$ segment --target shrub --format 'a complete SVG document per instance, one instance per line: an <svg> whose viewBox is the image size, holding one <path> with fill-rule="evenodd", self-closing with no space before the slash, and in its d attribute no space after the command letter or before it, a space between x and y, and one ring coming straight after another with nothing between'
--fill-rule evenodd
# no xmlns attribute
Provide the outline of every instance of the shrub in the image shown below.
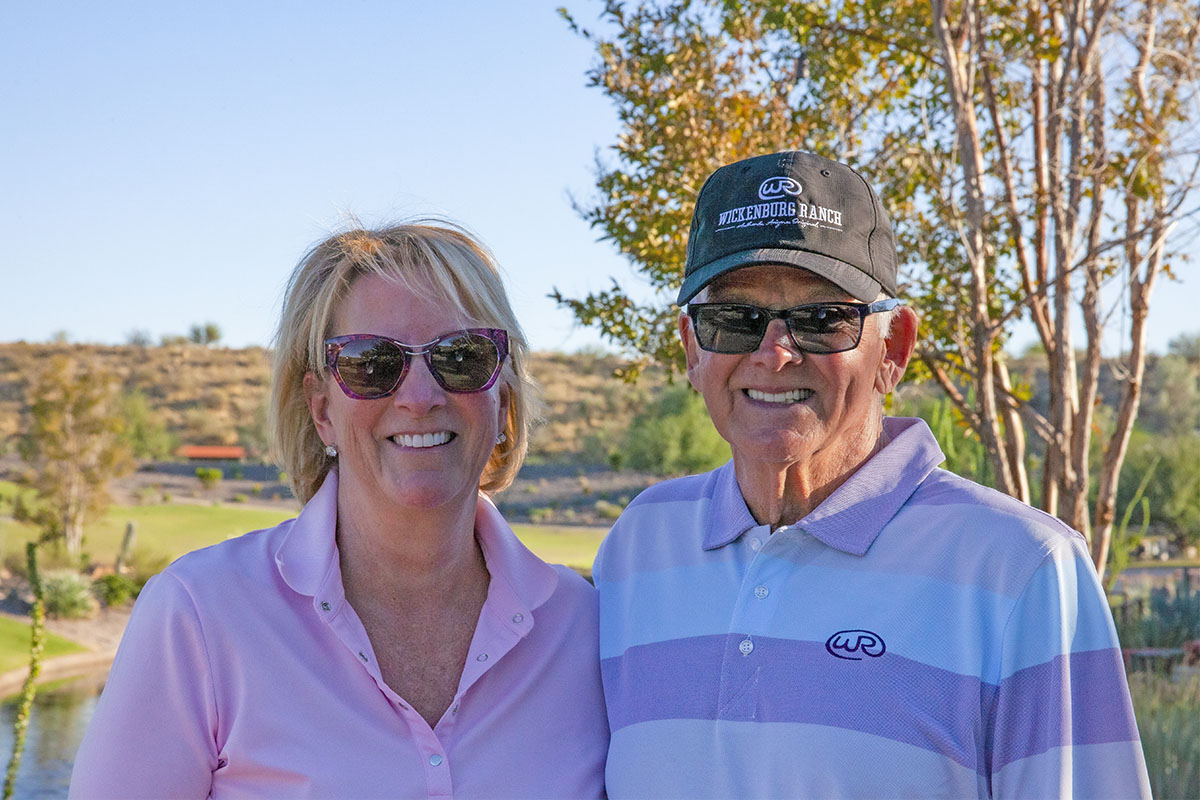
<svg viewBox="0 0 1200 800"><path fill-rule="evenodd" d="M135 502L139 505L151 505L157 502L161 496L161 491L160 487L146 486L138 489L134 492Z"/></svg>
<svg viewBox="0 0 1200 800"><path fill-rule="evenodd" d="M90 584L86 578L76 572L65 570L56 570L45 575L43 579L43 594L46 612L51 617L69 619L81 618L93 615L98 609L98 605L92 594Z"/></svg>
<svg viewBox="0 0 1200 800"><path fill-rule="evenodd" d="M247 502L249 498L246 494L240 493L236 493L230 498L231 502L238 503L243 503Z"/></svg>
<svg viewBox="0 0 1200 800"><path fill-rule="evenodd" d="M130 578L138 593L144 585L150 578L164 570L172 561L171 557L159 551L143 545L136 545L129 557L128 564L130 571Z"/></svg>
<svg viewBox="0 0 1200 800"><path fill-rule="evenodd" d="M602 499L596 501L593 507L597 515L603 519L615 519L621 515L624 506Z"/></svg>
<svg viewBox="0 0 1200 800"><path fill-rule="evenodd" d="M139 588L132 579L124 575L108 574L94 581L92 585L92 589L94 594L105 607L119 607L127 604L138 594Z"/></svg>
<svg viewBox="0 0 1200 800"><path fill-rule="evenodd" d="M197 467L194 474L206 490L211 490L223 479L224 475L223 470L213 467Z"/></svg>
<svg viewBox="0 0 1200 800"><path fill-rule="evenodd" d="M1181 647L1185 642L1200 639L1200 588L1193 588L1188 580L1181 580L1177 585L1173 598L1168 592L1160 590L1152 592L1147 603L1134 601L1113 608L1120 643L1127 648L1168 647Z"/></svg>
<svg viewBox="0 0 1200 800"><path fill-rule="evenodd" d="M678 385L669 388L650 406L635 417L626 436L624 464L630 468L668 475L686 474L707 471L723 464L731 457L728 445L715 430L700 397L687 385Z"/></svg>

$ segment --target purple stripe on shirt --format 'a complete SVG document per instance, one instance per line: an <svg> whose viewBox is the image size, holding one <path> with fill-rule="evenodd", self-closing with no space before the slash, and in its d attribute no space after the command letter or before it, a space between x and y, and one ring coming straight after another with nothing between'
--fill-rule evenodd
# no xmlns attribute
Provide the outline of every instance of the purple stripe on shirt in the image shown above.
<svg viewBox="0 0 1200 800"><path fill-rule="evenodd" d="M601 661L612 731L641 722L666 719L727 720L825 725L880 736L935 752L979 773L987 773L985 716L996 707L996 729L1007 733L990 760L994 769L1057 746L1134 740L1137 733L1130 708L1087 702L1087 686L1111 684L1111 669L1120 668L1119 655L1112 650L1073 654L1066 670L1062 659L1016 673L1004 682L998 700L996 687L977 678L926 665L890 652L856 661L832 657L823 643L736 635L712 635L630 647L623 655ZM1069 672L1074 720L1046 720L1038 696L1056 697ZM743 655L739 647L748 637L754 646L750 655ZM676 670L677 665L695 665L695 669Z"/></svg>
<svg viewBox="0 0 1200 800"><path fill-rule="evenodd" d="M1137 741L1138 735L1133 710L1126 696L1106 692L1102 700L1088 694L1092 687L1113 685L1116 680L1124 680L1121 656L1114 648L1073 653L1017 672L1002 681L998 694L995 729L1005 731L1007 739L994 745L992 756L993 772L1012 762L1062 746ZM1039 697L1065 697L1069 690L1070 706L1059 706L1059 715L1047 716Z"/></svg>
<svg viewBox="0 0 1200 800"><path fill-rule="evenodd" d="M633 647L620 656L603 660L602 667L612 732L635 723L664 719L691 719L797 723L825 725L881 736L942 754L970 769L979 769L984 755L980 704L989 704L995 688L974 678L922 664L891 653L856 661L835 658L822 643L735 635L717 635L682 639ZM755 647L747 657L738 647L749 637ZM675 670L674 665L696 665L696 669ZM912 694L924 698L920 704L911 702ZM720 664L720 673L705 667ZM913 716L913 708L921 708L921 716Z"/></svg>

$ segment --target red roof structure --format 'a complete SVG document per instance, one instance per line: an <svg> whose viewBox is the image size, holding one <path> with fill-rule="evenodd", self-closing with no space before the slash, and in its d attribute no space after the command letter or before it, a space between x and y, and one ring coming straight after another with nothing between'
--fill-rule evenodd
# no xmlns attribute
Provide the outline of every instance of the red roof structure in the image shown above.
<svg viewBox="0 0 1200 800"><path fill-rule="evenodd" d="M246 458L245 448L238 446L220 446L186 445L180 447L176 452L177 456L191 460L240 460Z"/></svg>

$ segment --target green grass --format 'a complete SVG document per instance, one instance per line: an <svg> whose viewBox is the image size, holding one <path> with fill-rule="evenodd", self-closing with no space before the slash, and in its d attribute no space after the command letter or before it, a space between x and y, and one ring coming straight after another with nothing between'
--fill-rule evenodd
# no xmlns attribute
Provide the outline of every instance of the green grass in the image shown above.
<svg viewBox="0 0 1200 800"><path fill-rule="evenodd" d="M589 574L599 545L608 529L599 528L516 524L511 527L521 541L543 560L552 563L560 563Z"/></svg>
<svg viewBox="0 0 1200 800"><path fill-rule="evenodd" d="M0 617L0 672L5 672L27 665L29 661L30 625L26 623L6 617ZM85 651L83 647L56 635L47 632L45 642L44 659L66 654Z"/></svg>
<svg viewBox="0 0 1200 800"><path fill-rule="evenodd" d="M295 509L271 510L247 508L242 504L214 505L166 504L147 506L112 506L102 520L88 526L85 531L84 549L93 561L105 564L114 563L128 521L134 521L136 528L136 548L173 559L185 553L254 530L271 527L297 515ZM606 529L518 524L513 526L518 537L542 559L586 571L590 569L597 549ZM33 526L12 521L6 514L0 514L0 557L23 558L24 544L35 537L39 531ZM17 489L12 483L0 482L0 495L11 496Z"/></svg>
<svg viewBox="0 0 1200 800"><path fill-rule="evenodd" d="M284 520L295 516L296 512L289 510L270 510L224 506L171 504L152 506L112 506L103 519L86 527L84 549L94 561L107 564L114 562L122 540L127 522L134 521L136 529L136 547L174 558L185 553L250 531L273 526ZM23 552L24 543L36 537L38 530L33 526L0 518L0 548L4 556Z"/></svg>

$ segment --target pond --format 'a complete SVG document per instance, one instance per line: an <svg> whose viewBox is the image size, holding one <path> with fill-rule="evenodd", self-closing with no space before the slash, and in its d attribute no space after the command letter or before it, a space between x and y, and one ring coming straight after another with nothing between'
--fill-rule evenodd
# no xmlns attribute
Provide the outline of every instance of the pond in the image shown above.
<svg viewBox="0 0 1200 800"><path fill-rule="evenodd" d="M91 718L106 676L104 670L90 675L40 686L36 695L27 733L24 752L14 791L14 798L66 798L73 760L87 725ZM17 711L18 697L11 697L0 703L0 774L6 770L11 753L13 737L12 730Z"/></svg>

